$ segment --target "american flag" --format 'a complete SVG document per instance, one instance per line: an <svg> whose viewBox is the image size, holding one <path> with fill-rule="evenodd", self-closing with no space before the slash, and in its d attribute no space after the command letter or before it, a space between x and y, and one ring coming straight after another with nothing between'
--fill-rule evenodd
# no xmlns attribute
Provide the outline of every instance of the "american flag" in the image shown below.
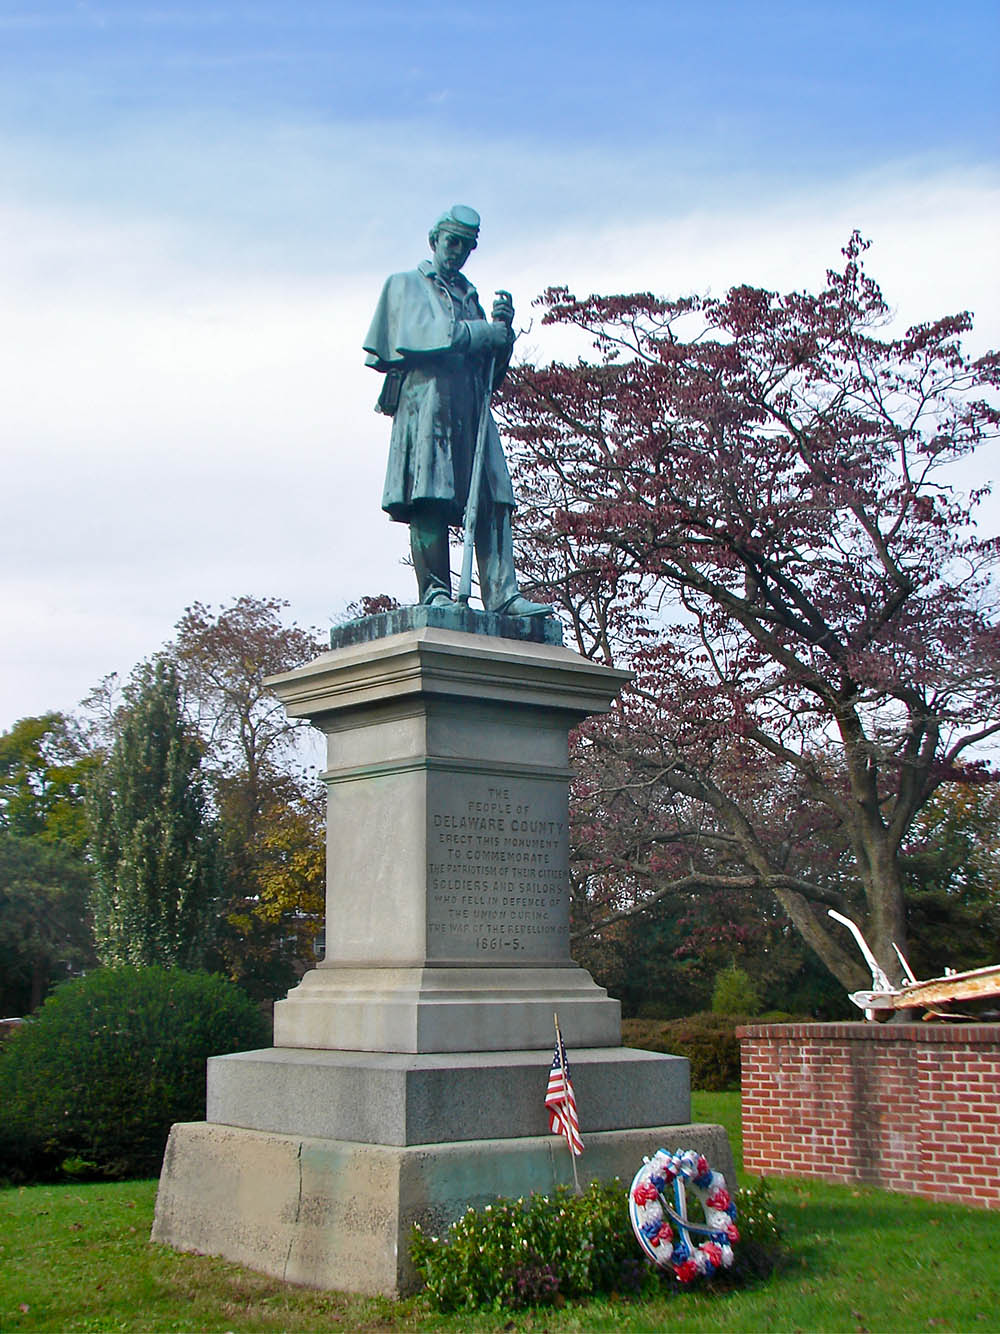
<svg viewBox="0 0 1000 1334"><path fill-rule="evenodd" d="M580 1156L583 1151L583 1143L580 1134L576 1103L564 1045L558 1031L545 1099L545 1105L549 1112L549 1125L551 1133L564 1135L574 1156Z"/></svg>

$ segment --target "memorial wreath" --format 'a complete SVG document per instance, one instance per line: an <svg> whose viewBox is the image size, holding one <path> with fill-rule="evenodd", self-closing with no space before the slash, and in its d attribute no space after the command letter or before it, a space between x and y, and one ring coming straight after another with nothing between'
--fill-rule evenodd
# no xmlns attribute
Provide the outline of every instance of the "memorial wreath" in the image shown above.
<svg viewBox="0 0 1000 1334"><path fill-rule="evenodd" d="M629 1216L634 1231L643 1252L661 1268L672 1268L679 1281L689 1283L699 1276L709 1277L719 1269L731 1267L734 1258L733 1246L740 1238L735 1222L737 1212L723 1175L711 1169L705 1157L692 1150L676 1150L673 1154L661 1148L651 1158L647 1158L633 1179L629 1193ZM689 1191L700 1203L704 1216L704 1224L689 1220L687 1195Z"/></svg>

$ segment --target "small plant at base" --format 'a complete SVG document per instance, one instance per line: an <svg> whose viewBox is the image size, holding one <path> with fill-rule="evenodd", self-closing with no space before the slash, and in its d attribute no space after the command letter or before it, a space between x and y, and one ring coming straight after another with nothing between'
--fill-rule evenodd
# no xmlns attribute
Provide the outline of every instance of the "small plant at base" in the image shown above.
<svg viewBox="0 0 1000 1334"><path fill-rule="evenodd" d="M601 1291L635 1289L634 1244L628 1228L624 1185L618 1180L608 1183L593 1182L579 1197L560 1187L552 1196L535 1195L517 1200L500 1199L480 1211L470 1209L450 1226L443 1237L428 1236L419 1226L414 1228L409 1253L431 1301L440 1310L485 1307L498 1309L553 1302Z"/></svg>
<svg viewBox="0 0 1000 1334"><path fill-rule="evenodd" d="M560 1187L552 1196L533 1195L526 1199L500 1199L478 1211L470 1208L439 1237L414 1226L409 1254L431 1303L440 1311L485 1308L497 1310L555 1303L603 1292L634 1296L663 1289L660 1274L639 1256L629 1222L627 1190L618 1179L610 1183L592 1182L580 1196ZM767 1184L763 1181L748 1191L739 1192L739 1207L769 1223L772 1243L780 1234L771 1212ZM751 1243L760 1237L762 1261L739 1267L747 1277L761 1277L768 1271L763 1233L754 1222L750 1227Z"/></svg>
<svg viewBox="0 0 1000 1334"><path fill-rule="evenodd" d="M741 1239L744 1244L750 1242L771 1248L780 1246L783 1236L781 1227L773 1211L770 1183L762 1176L755 1184L736 1190L735 1199L738 1210Z"/></svg>
<svg viewBox="0 0 1000 1334"><path fill-rule="evenodd" d="M737 1283L765 1279L773 1272L777 1255L780 1251L783 1236L781 1227L774 1213L769 1182L761 1177L756 1183L738 1190L735 1199L739 1215L740 1244L737 1250L733 1275Z"/></svg>
<svg viewBox="0 0 1000 1334"><path fill-rule="evenodd" d="M559 1292L559 1279L550 1264L544 1263L536 1256L533 1256L515 1270L510 1305L518 1307L533 1305L551 1304L557 1299Z"/></svg>

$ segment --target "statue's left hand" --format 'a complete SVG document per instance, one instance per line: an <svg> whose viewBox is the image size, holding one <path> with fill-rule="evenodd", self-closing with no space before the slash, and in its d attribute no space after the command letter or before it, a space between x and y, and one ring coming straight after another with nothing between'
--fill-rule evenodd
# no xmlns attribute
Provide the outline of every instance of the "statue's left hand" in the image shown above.
<svg viewBox="0 0 1000 1334"><path fill-rule="evenodd" d="M501 322L509 326L513 324L514 314L514 309L510 292L499 290L496 294L496 298L493 304L491 317L494 322Z"/></svg>

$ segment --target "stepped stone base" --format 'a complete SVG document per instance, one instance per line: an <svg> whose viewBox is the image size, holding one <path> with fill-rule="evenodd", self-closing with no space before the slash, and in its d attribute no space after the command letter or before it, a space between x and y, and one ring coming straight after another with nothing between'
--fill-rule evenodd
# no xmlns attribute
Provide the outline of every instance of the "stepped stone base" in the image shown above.
<svg viewBox="0 0 1000 1334"><path fill-rule="evenodd" d="M499 1196L518 1197L572 1183L572 1167L565 1141L552 1135L402 1147L279 1134L206 1123L178 1123L171 1129L157 1199L152 1240L180 1249L216 1255L292 1283L376 1295L403 1296L417 1286L408 1254L409 1235L414 1222L437 1234L470 1206L480 1208ZM622 1218L627 1218L624 1190L645 1157L659 1147L699 1149L731 1183L736 1179L728 1139L720 1126L687 1124L585 1134L586 1150L579 1162L581 1181L623 1179Z"/></svg>
<svg viewBox="0 0 1000 1334"><path fill-rule="evenodd" d="M315 1138L346 1139L363 1143L396 1146L468 1141L480 1138L519 1138L547 1134L548 1120L542 1097L546 1076L546 1057L537 1051L485 1052L409 1055L360 1052L288 1050L279 1047L209 1059L207 1113L209 1122ZM572 1082L588 1128L596 1131L688 1121L690 1115L689 1068L685 1058L618 1047L573 1050Z"/></svg>
<svg viewBox="0 0 1000 1334"><path fill-rule="evenodd" d="M408 1053L552 1049L553 1012L557 1012L575 1047L616 1046L620 1040L620 1005L581 968L569 962L565 966L492 968L457 967L441 968L316 968L274 1008L274 1039L276 1046Z"/></svg>

